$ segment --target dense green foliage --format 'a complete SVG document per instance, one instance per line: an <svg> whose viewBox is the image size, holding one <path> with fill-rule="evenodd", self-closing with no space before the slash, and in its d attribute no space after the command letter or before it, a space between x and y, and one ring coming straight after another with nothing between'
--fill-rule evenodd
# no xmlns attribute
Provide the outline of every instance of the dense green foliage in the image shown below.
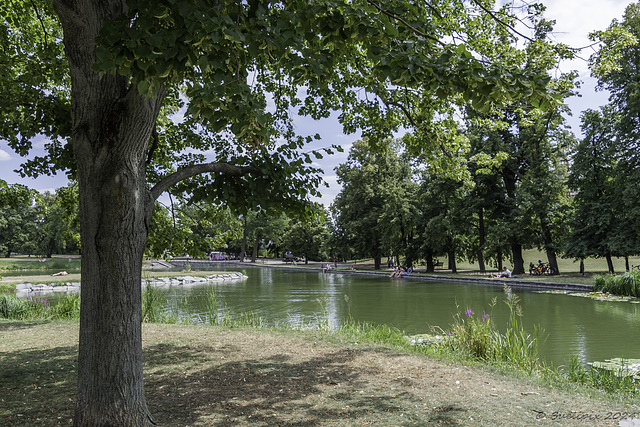
<svg viewBox="0 0 640 427"><path fill-rule="evenodd" d="M409 234L412 230L413 212L413 199L416 187L411 178L411 170L407 162L399 157L396 146L391 145L380 151L376 151L367 140L361 140L354 144L349 154L347 162L337 167L336 171L338 178L343 187L332 206L336 233L334 237L338 246L349 250L348 257L374 258L376 266L379 269L382 256L404 256L408 243Z"/></svg>
<svg viewBox="0 0 640 427"><path fill-rule="evenodd" d="M78 253L77 224L73 220L73 211L77 211L77 199L68 204L65 198L71 187L60 188L54 195L48 192L40 194L23 186L17 184L0 187L0 254L5 257L9 257L13 254L18 253L50 257L54 254Z"/></svg>

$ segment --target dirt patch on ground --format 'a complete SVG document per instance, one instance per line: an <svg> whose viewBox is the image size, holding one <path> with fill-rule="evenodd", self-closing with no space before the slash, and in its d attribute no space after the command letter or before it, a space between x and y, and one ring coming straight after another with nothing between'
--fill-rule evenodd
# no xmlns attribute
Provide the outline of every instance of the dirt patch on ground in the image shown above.
<svg viewBox="0 0 640 427"><path fill-rule="evenodd" d="M538 384L534 381L380 348L332 343L320 334L221 329L215 327L144 324L143 328L146 392L150 409L159 425L180 426L266 425L272 426L354 425L426 425L433 424L483 426L576 425L618 425L623 412L640 412L636 402L615 402ZM0 323L0 381L5 392L0 401L0 417L5 425L65 425L70 423L73 409L77 336L77 324L69 322L38 324Z"/></svg>

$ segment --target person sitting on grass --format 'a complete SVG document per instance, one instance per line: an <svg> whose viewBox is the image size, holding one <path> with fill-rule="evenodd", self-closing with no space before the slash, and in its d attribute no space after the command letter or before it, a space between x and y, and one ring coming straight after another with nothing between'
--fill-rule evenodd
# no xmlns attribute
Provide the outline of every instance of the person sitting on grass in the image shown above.
<svg viewBox="0 0 640 427"><path fill-rule="evenodd" d="M489 277L494 278L508 278L512 277L511 271L509 270L505 267L503 267L503 271L500 273L493 274Z"/></svg>
<svg viewBox="0 0 640 427"><path fill-rule="evenodd" d="M499 277L506 278L510 278L511 276L511 271L509 270L505 267L503 267L503 271L500 275Z"/></svg>

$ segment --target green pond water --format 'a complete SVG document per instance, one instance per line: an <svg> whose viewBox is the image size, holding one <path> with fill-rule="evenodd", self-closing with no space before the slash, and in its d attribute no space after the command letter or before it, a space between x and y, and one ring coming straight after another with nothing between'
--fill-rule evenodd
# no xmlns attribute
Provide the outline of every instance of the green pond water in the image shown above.
<svg viewBox="0 0 640 427"><path fill-rule="evenodd" d="M300 326L316 326L319 319L326 319L335 327L350 314L356 320L393 326L410 335L430 332L430 325L446 328L456 312L464 313L468 309L473 310L475 316L482 316L483 310L490 315L499 328L504 327L509 314L502 287L493 286L447 283L358 275L323 273L319 271L302 272L298 271L246 267L244 271L249 278L243 282L233 281L186 287L175 286L159 289L166 295L169 305L185 313L193 314L206 312L204 296L210 289L214 289L221 305L225 304L229 311L235 314L252 313L269 324L287 322ZM512 292L519 297L523 313L522 322L527 331L533 332L535 324L545 329L547 337L541 348L543 358L555 366L567 365L574 354L584 363L615 358L640 358L640 340L637 333L640 322L640 305L627 302L596 301L591 299L513 288ZM491 302L495 297L498 301L492 309ZM226 267L226 271L235 269Z"/></svg>

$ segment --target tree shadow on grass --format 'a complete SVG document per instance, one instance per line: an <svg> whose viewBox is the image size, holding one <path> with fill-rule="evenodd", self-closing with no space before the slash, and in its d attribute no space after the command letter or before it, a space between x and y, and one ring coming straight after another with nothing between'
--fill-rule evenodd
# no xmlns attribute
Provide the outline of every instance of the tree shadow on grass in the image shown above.
<svg viewBox="0 0 640 427"><path fill-rule="evenodd" d="M424 401L410 391L412 384L407 383L402 387L390 387L390 382L377 381L381 373L370 367L355 365L356 358L374 350L362 349L341 349L306 359L283 353L260 359L254 357L244 349L246 355L239 355L239 349L232 345L214 348L207 346L178 346L162 344L144 348L145 368L145 388L150 412L161 426L217 425L276 425L280 426L359 425L376 422L386 425L423 425L432 422L455 425L463 409L453 406L442 406L423 414ZM69 425L72 419L75 401L77 358L77 345L50 349L24 350L0 353L0 418L6 426L46 426Z"/></svg>
<svg viewBox="0 0 640 427"><path fill-rule="evenodd" d="M49 323L50 322L45 320L31 321L18 321L14 320L0 319L0 332L7 332L17 330L33 328L35 326Z"/></svg>
<svg viewBox="0 0 640 427"><path fill-rule="evenodd" d="M11 426L44 426L67 425L71 423L75 402L75 392L77 373L77 346L71 346L47 349L25 350L0 353L0 389L2 393L0 400L0 418L2 425Z"/></svg>
<svg viewBox="0 0 640 427"><path fill-rule="evenodd" d="M359 354L373 350L361 349L340 349L328 354L300 361L283 354L260 360L248 358L227 361L223 358L226 350L212 349L213 355L209 354L209 361L203 369L163 371L162 375L149 374L146 381L147 398L152 413L160 425L249 425L308 426L341 423L359 425L366 420L384 422L388 425L414 425L428 421L432 415L440 422L455 424L445 411L436 414L421 414L422 400L410 392L391 391L379 386L375 380L378 372L366 366L349 365ZM194 353L189 349L164 346L154 354L146 356L149 367L157 367L166 363L169 354L172 361L206 357Z"/></svg>

